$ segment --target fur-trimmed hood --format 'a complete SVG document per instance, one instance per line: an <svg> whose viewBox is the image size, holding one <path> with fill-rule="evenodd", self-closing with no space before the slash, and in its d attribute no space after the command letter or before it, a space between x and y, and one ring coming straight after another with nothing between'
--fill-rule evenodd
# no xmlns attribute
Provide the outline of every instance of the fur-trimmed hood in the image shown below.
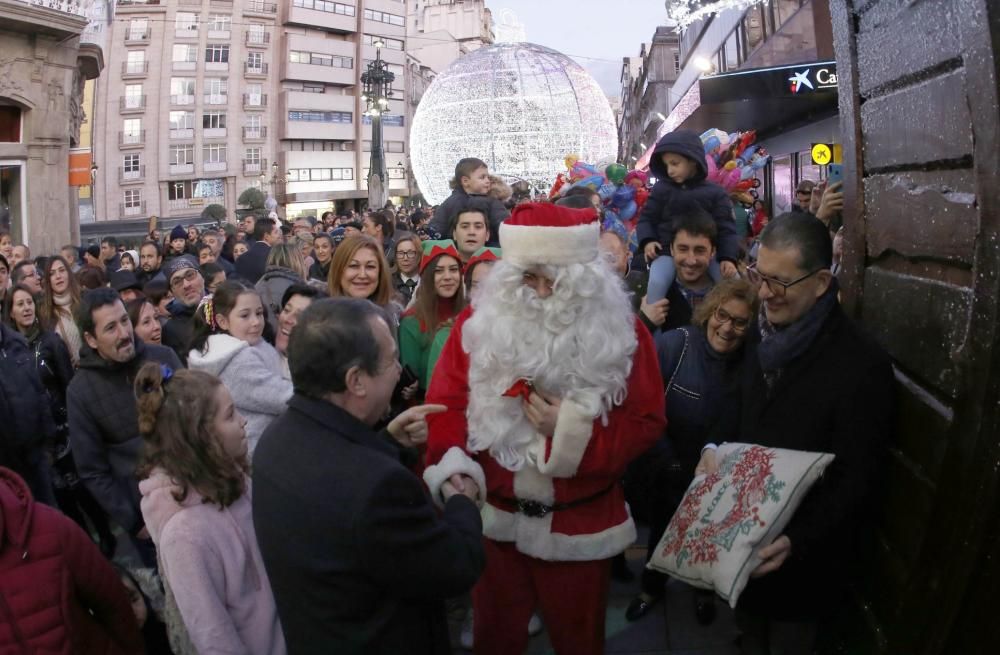
<svg viewBox="0 0 1000 655"><path fill-rule="evenodd" d="M226 334L214 334L208 337L204 351L191 350L188 356L188 363L191 368L196 368L216 376L219 376L237 354L243 350L250 347L249 343Z"/></svg>

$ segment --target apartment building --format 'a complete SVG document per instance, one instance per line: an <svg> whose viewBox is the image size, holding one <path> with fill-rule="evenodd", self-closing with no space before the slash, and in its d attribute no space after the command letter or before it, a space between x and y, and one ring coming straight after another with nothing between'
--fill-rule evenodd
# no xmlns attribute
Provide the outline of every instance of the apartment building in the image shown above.
<svg viewBox="0 0 1000 655"><path fill-rule="evenodd" d="M656 139L657 128L662 124L669 110L672 87L681 71L679 34L676 28L671 26L656 26L651 42L642 44L638 57L623 57L621 77L621 108L617 115L619 146L618 161L632 165Z"/></svg>
<svg viewBox="0 0 1000 655"><path fill-rule="evenodd" d="M95 158L107 173L98 181L97 220L132 219L158 216L168 224L196 219L209 204L220 204L232 213L244 189L256 186L276 198L286 218L350 206L367 197L367 174L370 127L360 97L360 74L375 55L374 41L383 41L382 57L397 74L396 97L383 121L389 171L390 196L406 192L405 167L392 159L405 151L404 53L405 43L405 3L401 0L282 0L276 3L259 0L117 0L107 71L98 88Z"/></svg>

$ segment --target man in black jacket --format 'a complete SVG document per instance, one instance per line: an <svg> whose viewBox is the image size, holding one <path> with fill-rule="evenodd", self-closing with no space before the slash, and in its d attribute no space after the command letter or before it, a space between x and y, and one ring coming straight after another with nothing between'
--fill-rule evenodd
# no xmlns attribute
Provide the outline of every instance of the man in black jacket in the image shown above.
<svg viewBox="0 0 1000 655"><path fill-rule="evenodd" d="M457 473L443 488L444 512L438 517L421 481L401 463L402 447L370 428L384 415L400 373L395 341L380 310L367 300L327 299L314 302L301 316L289 345L289 363L295 390L287 411L266 429L253 455L253 513L257 539L272 586L289 652L298 654L378 655L450 653L443 600L469 591L485 565L477 498L483 485ZM413 446L427 440L425 414L445 407L414 407L389 425L389 430L400 443Z"/></svg>
<svg viewBox="0 0 1000 655"><path fill-rule="evenodd" d="M142 442L139 434L133 381L141 365L152 360L178 370L182 364L169 348L141 342L135 338L126 310L117 292L108 288L97 288L83 295L77 319L85 344L81 351L79 368L67 390L67 403L70 441L80 478L107 514L132 537L146 566L155 566L155 554L140 512L138 482L134 473Z"/></svg>
<svg viewBox="0 0 1000 655"><path fill-rule="evenodd" d="M742 645L745 653L781 652L792 655L813 653L818 624L840 606L859 554L858 536L872 534L865 524L874 501L893 420L893 375L889 356L842 311L837 299L837 282L830 272L832 247L828 229L818 219L788 213L773 220L761 234L757 265L748 270L752 282L760 283L759 296L763 305L757 328L749 333L741 383L713 432L717 444L724 440L759 444L763 446L835 454L835 459L801 504L781 535L758 551L762 561L739 600L736 617L743 631ZM711 472L716 466L713 444L707 445L697 472Z"/></svg>
<svg viewBox="0 0 1000 655"><path fill-rule="evenodd" d="M194 314L199 304L205 295L205 281L200 273L196 260L190 255L181 255L168 261L164 267L164 274L175 299L167 306L171 316L163 327L162 343L173 350L182 362L186 362L194 327Z"/></svg>
<svg viewBox="0 0 1000 655"><path fill-rule="evenodd" d="M249 250L237 259L235 263L235 271L237 276L252 284L256 284L264 273L266 268L266 263L272 246L283 241L281 229L277 221L273 218L259 218L254 222L253 237L254 243L250 246Z"/></svg>

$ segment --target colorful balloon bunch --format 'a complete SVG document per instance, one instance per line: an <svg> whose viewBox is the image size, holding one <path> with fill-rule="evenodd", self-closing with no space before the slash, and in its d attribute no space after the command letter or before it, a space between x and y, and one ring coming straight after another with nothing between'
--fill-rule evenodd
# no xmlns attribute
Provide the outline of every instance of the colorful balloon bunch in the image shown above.
<svg viewBox="0 0 1000 655"><path fill-rule="evenodd" d="M565 194L571 189L577 187L588 187L597 192L604 207L604 217L602 229L613 231L622 237L633 253L638 245L635 229L639 214L649 195L647 173L635 170L629 171L623 164L613 163L607 164L602 171L599 167L582 161L575 155L569 155L564 159L568 172L559 174L549 193L549 198L554 199Z"/></svg>
<svg viewBox="0 0 1000 655"><path fill-rule="evenodd" d="M757 189L760 185L760 180L755 177L755 173L766 165L769 159L766 149L754 144L756 137L756 131L727 133L719 129L712 128L700 135L705 149L709 180L722 186L734 200L751 205L758 197Z"/></svg>

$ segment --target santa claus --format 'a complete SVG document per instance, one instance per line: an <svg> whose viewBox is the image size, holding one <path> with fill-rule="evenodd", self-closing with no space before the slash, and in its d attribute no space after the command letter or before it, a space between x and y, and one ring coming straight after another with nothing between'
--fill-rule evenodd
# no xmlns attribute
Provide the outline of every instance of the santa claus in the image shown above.
<svg viewBox="0 0 1000 655"><path fill-rule="evenodd" d="M477 653L523 653L527 643L527 624L536 606L541 612L556 652L577 655L603 652L605 610L611 559L635 541L636 532L619 483L627 464L655 442L664 430L663 389L652 338L633 312L622 284L598 249L599 226L595 212L535 203L520 205L499 230L504 259L496 264L469 308L460 315L439 360L427 396L427 402L445 405L449 410L428 417L430 431L425 479L435 500L441 503L441 485L461 486L467 476L487 492L481 500L488 567L473 592L475 649Z"/></svg>

